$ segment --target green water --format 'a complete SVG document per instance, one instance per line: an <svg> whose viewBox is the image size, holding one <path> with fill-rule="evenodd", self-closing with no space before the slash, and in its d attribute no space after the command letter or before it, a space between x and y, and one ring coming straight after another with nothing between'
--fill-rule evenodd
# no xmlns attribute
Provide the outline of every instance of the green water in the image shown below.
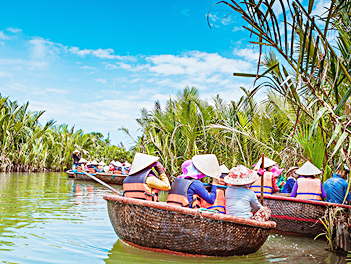
<svg viewBox="0 0 351 264"><path fill-rule="evenodd" d="M131 247L119 240L113 229L108 216L105 202L101 196L110 192L106 188L94 183L78 182L67 178L65 173L42 173L40 174L0 174L0 263L153 263L157 262L168 263L301 263L345 263L345 258L325 251L326 243L323 239L315 241L311 238L276 233L272 232L267 241L257 253L246 256L223 258L207 258L183 257L149 252ZM118 189L122 186L113 186Z"/></svg>

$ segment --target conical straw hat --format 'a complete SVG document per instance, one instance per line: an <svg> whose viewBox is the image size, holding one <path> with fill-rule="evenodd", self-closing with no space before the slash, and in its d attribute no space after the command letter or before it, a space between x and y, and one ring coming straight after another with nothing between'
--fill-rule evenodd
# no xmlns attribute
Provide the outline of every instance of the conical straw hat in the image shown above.
<svg viewBox="0 0 351 264"><path fill-rule="evenodd" d="M94 166L99 165L97 161L95 160L94 159L91 163L91 165L96 165Z"/></svg>
<svg viewBox="0 0 351 264"><path fill-rule="evenodd" d="M227 173L229 173L229 169L227 168L225 164L224 164L220 166L221 173L229 174Z"/></svg>
<svg viewBox="0 0 351 264"><path fill-rule="evenodd" d="M92 164L91 163L89 160L86 165L88 166Z"/></svg>
<svg viewBox="0 0 351 264"><path fill-rule="evenodd" d="M106 165L104 161L101 161L99 164L99 165L104 166Z"/></svg>
<svg viewBox="0 0 351 264"><path fill-rule="evenodd" d="M122 163L118 161L114 161L116 162L112 162L112 166L113 165L116 167L122 167Z"/></svg>
<svg viewBox="0 0 351 264"><path fill-rule="evenodd" d="M219 179L220 174L221 176L221 172L216 155L212 154L204 154L202 155L195 155L192 159L193 164L195 167L197 169L202 173L207 175L208 176Z"/></svg>
<svg viewBox="0 0 351 264"><path fill-rule="evenodd" d="M79 163L86 163L88 161L86 159L82 158L79 160Z"/></svg>
<svg viewBox="0 0 351 264"><path fill-rule="evenodd" d="M256 181L259 177L256 171L248 169L248 168L242 165L239 165L239 166L232 168L227 176L224 178L224 182L234 185L243 185L250 184Z"/></svg>
<svg viewBox="0 0 351 264"><path fill-rule="evenodd" d="M126 163L125 161L125 167L129 168L130 166L131 168L131 164L127 161Z"/></svg>
<svg viewBox="0 0 351 264"><path fill-rule="evenodd" d="M266 157L264 157L264 168L267 168L276 164L276 162ZM260 167L262 162L262 158L260 158L258 162L256 164L254 168L254 170L258 170Z"/></svg>
<svg viewBox="0 0 351 264"><path fill-rule="evenodd" d="M132 175L144 169L155 162L159 160L161 158L141 153L136 153L134 157L129 175Z"/></svg>
<svg viewBox="0 0 351 264"><path fill-rule="evenodd" d="M79 153L79 150L76 149L72 152L75 153Z"/></svg>
<svg viewBox="0 0 351 264"><path fill-rule="evenodd" d="M295 171L296 174L304 176L308 176L317 175L322 173L322 171L320 170L314 165L310 162L308 160L306 163L302 165L299 169Z"/></svg>

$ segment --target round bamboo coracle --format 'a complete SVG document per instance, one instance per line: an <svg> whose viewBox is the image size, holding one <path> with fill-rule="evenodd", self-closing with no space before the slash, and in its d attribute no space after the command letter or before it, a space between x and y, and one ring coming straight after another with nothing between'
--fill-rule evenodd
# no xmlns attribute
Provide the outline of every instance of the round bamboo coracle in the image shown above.
<svg viewBox="0 0 351 264"><path fill-rule="evenodd" d="M242 255L256 252L263 245L267 238L271 229L275 227L276 223L271 221L263 222L211 212L199 212L195 209L185 208L171 205L161 202L153 202L123 197L116 195L107 195L103 198L108 201L108 210L111 222L118 236L123 240L151 250L158 249L187 254L213 256L223 256Z"/></svg>
<svg viewBox="0 0 351 264"><path fill-rule="evenodd" d="M326 210L331 207L340 207L346 209L348 216L351 206L337 204L318 201L313 201L272 195L264 195L265 205L269 207L271 211L271 219L277 223L276 230L287 232L304 234L317 235L325 231L323 224L318 220L325 215Z"/></svg>

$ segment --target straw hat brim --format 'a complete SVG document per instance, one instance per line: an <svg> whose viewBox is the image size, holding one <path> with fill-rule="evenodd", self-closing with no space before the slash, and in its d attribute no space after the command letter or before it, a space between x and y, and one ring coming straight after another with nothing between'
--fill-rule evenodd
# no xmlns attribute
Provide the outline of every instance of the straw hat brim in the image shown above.
<svg viewBox="0 0 351 264"><path fill-rule="evenodd" d="M266 157L264 157L264 168L267 168L272 166L276 164L277 162L274 161ZM262 162L262 158L260 158L258 162L256 164L254 168L254 170L258 170L261 166Z"/></svg>
<svg viewBox="0 0 351 264"><path fill-rule="evenodd" d="M229 173L225 178L224 176L224 182L229 184L236 185L242 185L251 184L256 181L259 177L256 171L251 170L245 167L246 166L239 165L239 166L232 168Z"/></svg>
<svg viewBox="0 0 351 264"><path fill-rule="evenodd" d="M86 159L82 158L79 160L79 163L86 163L88 161Z"/></svg>
<svg viewBox="0 0 351 264"><path fill-rule="evenodd" d="M221 173L224 174L222 173L228 174L229 173L229 169L227 168L225 164L222 164L220 167Z"/></svg>
<svg viewBox="0 0 351 264"><path fill-rule="evenodd" d="M111 164L114 165L116 167L122 167L122 163L118 162L120 161L116 161Z"/></svg>
<svg viewBox="0 0 351 264"><path fill-rule="evenodd" d="M99 165L97 161L95 160L91 162L91 165L96 165L94 166Z"/></svg>
<svg viewBox="0 0 351 264"><path fill-rule="evenodd" d="M73 155L75 153L79 153L79 149L78 151L77 149L73 151Z"/></svg>
<svg viewBox="0 0 351 264"><path fill-rule="evenodd" d="M322 171L320 170L314 165L310 162L308 160L306 163L302 165L299 169L294 172L297 174L303 176L309 176L318 175L322 173Z"/></svg>
<svg viewBox="0 0 351 264"><path fill-rule="evenodd" d="M129 175L132 175L146 168L152 164L158 161L161 158L154 156L141 153L136 153L134 157Z"/></svg>
<svg viewBox="0 0 351 264"><path fill-rule="evenodd" d="M202 173L213 178L220 179L221 171L218 162L217 157L213 154L205 154L201 155L195 155L192 159L192 160L194 167Z"/></svg>

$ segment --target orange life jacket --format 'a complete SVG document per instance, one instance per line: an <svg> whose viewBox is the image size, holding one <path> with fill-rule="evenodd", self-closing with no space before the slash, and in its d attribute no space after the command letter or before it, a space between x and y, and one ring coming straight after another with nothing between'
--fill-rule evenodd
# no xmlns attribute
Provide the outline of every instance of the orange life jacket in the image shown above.
<svg viewBox="0 0 351 264"><path fill-rule="evenodd" d="M167 203L168 203L179 206L194 208L200 208L200 197L197 195L193 195L193 200L190 205L187 197L187 193L190 186L195 180L180 178L176 178L167 197Z"/></svg>
<svg viewBox="0 0 351 264"><path fill-rule="evenodd" d="M263 193L266 194L272 194L274 190L273 187L272 182L273 176L272 172L264 172L264 184ZM261 192L261 177L253 183L250 188L250 190L254 191L255 193L260 194Z"/></svg>
<svg viewBox="0 0 351 264"><path fill-rule="evenodd" d="M296 181L298 185L296 198L302 199L315 200L321 201L322 200L321 181L319 178L300 178Z"/></svg>
<svg viewBox="0 0 351 264"><path fill-rule="evenodd" d="M158 194L159 190L157 189L152 189L146 185L146 178L149 177L156 177L156 175L152 169L148 168L145 169L135 174L126 177L123 182L123 187L124 193L126 197L146 200L151 201L158 201Z"/></svg>
<svg viewBox="0 0 351 264"><path fill-rule="evenodd" d="M123 173L120 171L115 170L114 172L113 170L113 174L116 175L121 175Z"/></svg>
<svg viewBox="0 0 351 264"><path fill-rule="evenodd" d="M89 165L89 173L93 173L92 174L96 173L96 171L94 167L92 166L91 168Z"/></svg>
<svg viewBox="0 0 351 264"><path fill-rule="evenodd" d="M77 169L78 172L82 172L82 166L80 164Z"/></svg>
<svg viewBox="0 0 351 264"><path fill-rule="evenodd" d="M224 190L220 189L222 188L217 188L216 194L216 198L214 204L211 204L207 202L203 199L201 199L201 207L204 208L210 209L217 210L221 213L225 214L225 199Z"/></svg>

